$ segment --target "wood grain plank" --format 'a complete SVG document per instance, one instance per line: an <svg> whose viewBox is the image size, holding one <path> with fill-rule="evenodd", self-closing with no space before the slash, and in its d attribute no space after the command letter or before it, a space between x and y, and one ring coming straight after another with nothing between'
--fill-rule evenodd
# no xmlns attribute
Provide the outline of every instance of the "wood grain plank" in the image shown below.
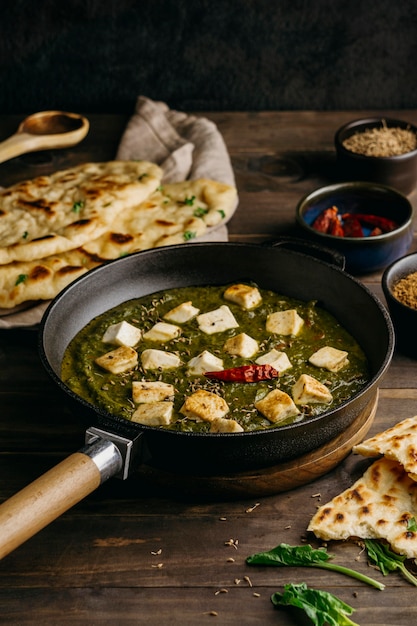
<svg viewBox="0 0 417 626"><path fill-rule="evenodd" d="M270 601L271 594L283 589L272 583L257 590L261 596L255 597L251 588L238 585L227 593L217 594L218 588L200 588L196 594L189 589L165 589L163 593L156 589L75 588L70 589L42 588L31 590L21 589L18 599L7 591L0 591L2 610L0 622L12 626L31 626L35 622L46 626L71 625L87 623L92 626L114 626L112 624L158 626L168 623L178 626L192 626L208 624L221 624L227 626L234 626L238 623L267 626L306 626L312 622L299 614L285 609L274 609ZM417 609L414 605L413 589L406 589L400 599L394 589L383 593L365 589L360 591L357 597L353 597L352 590L341 590L331 585L327 589L355 608L352 618L358 623L373 626L388 624L395 626L410 626L417 617ZM242 606L246 607L242 615Z"/></svg>
<svg viewBox="0 0 417 626"><path fill-rule="evenodd" d="M182 626L216 622L223 624L301 624L299 617L272 608L269 596L287 582L305 581L315 587L330 590L357 609L353 619L364 626L388 624L405 626L417 619L414 588L394 573L386 578L370 569L355 542L333 542L328 546L336 561L377 577L388 585L383 593L324 570L251 568L244 563L247 555L273 547L282 541L294 544L307 540L319 545L305 530L317 507L351 485L372 461L350 453L340 464L310 484L268 497L230 496L191 492L153 481L148 472L138 470L128 481L111 480L0 562L0 623L23 626L34 624L143 624L155 626L168 622ZM235 173L241 203L228 227L231 241L262 242L295 232L295 206L303 195L337 177L333 134L344 121L363 116L361 111L325 112L207 112L206 116L216 123L227 144ZM42 368L38 355L36 332L4 331L0 333L0 500L8 497L82 445L86 420L73 411ZM69 151L55 151L43 159L22 157L0 165L1 184L5 185L84 161L113 159L128 116L90 116L91 130L85 141ZM377 409L369 436L417 413L417 362L396 352L388 372L381 383ZM0 118L0 140L10 135L21 120L19 116ZM380 272L360 278L383 301ZM401 111L401 117L417 124L417 111ZM417 208L417 190L409 198ZM385 115L398 116L398 112L386 111ZM416 238L411 250L417 250Z"/></svg>

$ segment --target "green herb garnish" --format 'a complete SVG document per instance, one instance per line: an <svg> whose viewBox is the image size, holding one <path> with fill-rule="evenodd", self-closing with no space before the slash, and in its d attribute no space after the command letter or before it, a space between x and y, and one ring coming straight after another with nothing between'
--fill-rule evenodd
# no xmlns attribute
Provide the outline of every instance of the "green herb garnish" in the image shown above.
<svg viewBox="0 0 417 626"><path fill-rule="evenodd" d="M302 609L310 619L316 626L322 626L325 624L332 626L359 626L348 617L354 612L354 609L331 593L310 588L304 583L295 584L291 583L284 586L284 593L275 592L270 598L274 606L292 606Z"/></svg>
<svg viewBox="0 0 417 626"><path fill-rule="evenodd" d="M194 210L193 215L196 217L202 218L203 217L208 213L208 209L206 209L202 207L199 207Z"/></svg>
<svg viewBox="0 0 417 626"><path fill-rule="evenodd" d="M220 213L220 214L223 220L226 216L225 211L220 209L220 210L217 211Z"/></svg>
<svg viewBox="0 0 417 626"><path fill-rule="evenodd" d="M183 235L184 241L188 241L195 238L196 237L196 233L192 231L185 231Z"/></svg>
<svg viewBox="0 0 417 626"><path fill-rule="evenodd" d="M399 555L393 552L385 545L376 540L365 539L364 542L369 560L378 567L384 576L398 569L404 577L406 579L415 586L417 586L417 578L415 577L409 572L404 563L407 557L403 555Z"/></svg>
<svg viewBox="0 0 417 626"><path fill-rule="evenodd" d="M328 562L333 556L328 553L324 548L317 549L313 549L311 545L291 546L288 544L282 543L270 551L255 554L247 557L246 563L250 565L289 566L310 566L335 571L349 576L381 590L385 588L385 585L367 576L349 568L343 566Z"/></svg>
<svg viewBox="0 0 417 626"><path fill-rule="evenodd" d="M195 200L195 196L191 196L190 198L185 198L184 200L184 204L188 206L192 206L193 205Z"/></svg>
<svg viewBox="0 0 417 626"><path fill-rule="evenodd" d="M145 172L146 173L141 174L138 178L139 181L142 181L143 178L149 176L149 174Z"/></svg>
<svg viewBox="0 0 417 626"><path fill-rule="evenodd" d="M413 532L417 532L417 522L415 518L416 517L412 517L408 519L407 524L407 530Z"/></svg>
<svg viewBox="0 0 417 626"><path fill-rule="evenodd" d="M27 280L28 276L27 274L19 274L18 278L16 279L15 286L19 286L18 285L23 283Z"/></svg>
<svg viewBox="0 0 417 626"><path fill-rule="evenodd" d="M78 201L73 204L72 211L76 213L79 213L80 211L84 206L84 201Z"/></svg>
<svg viewBox="0 0 417 626"><path fill-rule="evenodd" d="M23 239L27 239L29 234L28 231L24 231L23 235L22 236Z"/></svg>

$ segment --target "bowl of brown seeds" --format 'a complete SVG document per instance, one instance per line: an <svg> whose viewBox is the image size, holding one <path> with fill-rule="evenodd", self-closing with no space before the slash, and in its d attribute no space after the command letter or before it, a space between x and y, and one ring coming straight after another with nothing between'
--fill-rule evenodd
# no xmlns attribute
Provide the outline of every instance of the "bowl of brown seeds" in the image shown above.
<svg viewBox="0 0 417 626"><path fill-rule="evenodd" d="M340 128L335 135L335 144L341 176L345 179L359 180L379 183L390 186L407 195L412 192L417 182L417 127L406 121L387 118L366 118L352 121Z"/></svg>
<svg viewBox="0 0 417 626"><path fill-rule="evenodd" d="M417 358L417 253L411 253L395 261L387 267L382 276L382 286L383 290L395 331L396 339L396 344L399 351L413 358Z"/></svg>

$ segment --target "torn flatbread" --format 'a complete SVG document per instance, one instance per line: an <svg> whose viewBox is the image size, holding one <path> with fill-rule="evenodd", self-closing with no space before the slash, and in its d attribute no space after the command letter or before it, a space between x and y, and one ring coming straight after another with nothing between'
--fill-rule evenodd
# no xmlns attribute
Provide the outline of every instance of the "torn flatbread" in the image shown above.
<svg viewBox="0 0 417 626"><path fill-rule="evenodd" d="M335 497L329 502L319 508L311 520L307 529L323 540L343 540L353 537L379 539L385 539L390 545L392 550L409 558L417 558L417 533L409 528L409 522L417 517L417 482L413 481L398 462L383 457L373 463L359 480L354 483L351 487Z"/></svg>
<svg viewBox="0 0 417 626"><path fill-rule="evenodd" d="M417 416L405 419L394 426L358 444L353 447L353 452L368 457L374 457L382 455L389 459L395 460L401 464L412 479L417 481Z"/></svg>

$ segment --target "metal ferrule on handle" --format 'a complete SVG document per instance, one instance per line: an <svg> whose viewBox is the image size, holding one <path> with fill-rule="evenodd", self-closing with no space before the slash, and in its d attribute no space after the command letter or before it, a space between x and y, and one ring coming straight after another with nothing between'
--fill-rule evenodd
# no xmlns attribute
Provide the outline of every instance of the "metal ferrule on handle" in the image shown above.
<svg viewBox="0 0 417 626"><path fill-rule="evenodd" d="M97 440L93 443L87 445L78 452L86 455L93 461L100 473L100 484L106 481L111 477L116 475L122 470L123 464L123 460L122 455L117 446L111 441L97 437Z"/></svg>

